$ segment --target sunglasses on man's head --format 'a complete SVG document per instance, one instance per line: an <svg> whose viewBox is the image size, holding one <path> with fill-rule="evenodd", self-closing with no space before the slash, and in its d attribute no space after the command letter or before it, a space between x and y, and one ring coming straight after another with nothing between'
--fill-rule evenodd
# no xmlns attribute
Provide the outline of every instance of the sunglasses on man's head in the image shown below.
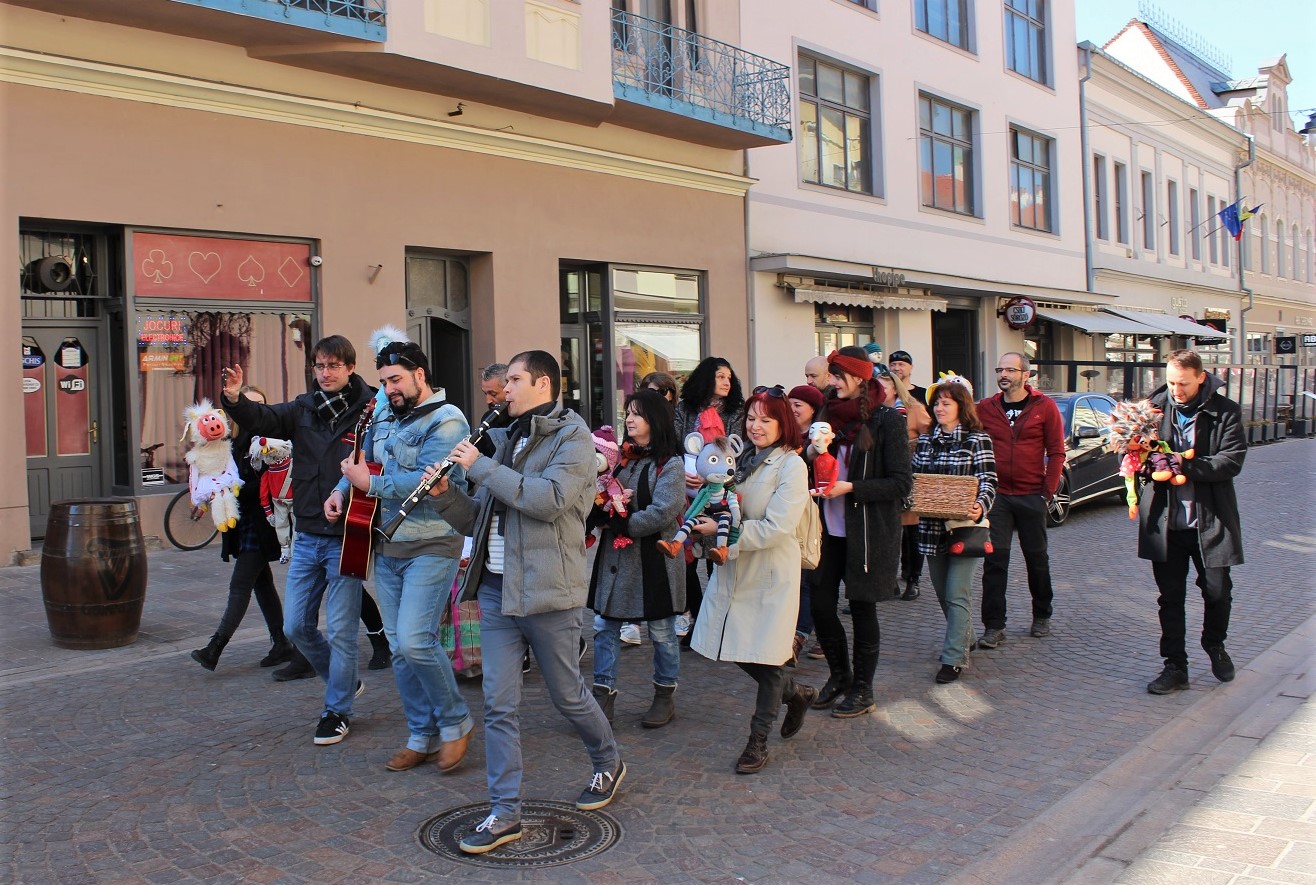
<svg viewBox="0 0 1316 885"><path fill-rule="evenodd" d="M783 399L788 397L782 385L767 386L761 385L752 390L753 395L758 395L763 394L774 398Z"/></svg>

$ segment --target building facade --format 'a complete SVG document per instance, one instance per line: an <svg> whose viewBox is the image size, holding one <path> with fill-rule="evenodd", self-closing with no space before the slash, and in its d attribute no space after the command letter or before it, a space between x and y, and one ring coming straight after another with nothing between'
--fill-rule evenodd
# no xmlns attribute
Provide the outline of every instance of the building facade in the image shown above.
<svg viewBox="0 0 1316 885"><path fill-rule="evenodd" d="M373 380L365 337L383 323L405 325L427 350L450 400L475 410L479 368L530 347L562 352L567 401L596 425L615 421L620 399L647 370L685 372L716 343L738 365L748 360L743 149L790 141L786 68L738 48L738 3L699 3L442 0L213 0L8 0L0 4L0 96L6 115L0 237L19 245L20 271L0 313L0 326L23 339L23 382L7 385L25 421L0 430L0 450L26 451L27 482L0 490L0 557L30 547L53 499L114 494L138 497L146 533L157 534L163 505L186 479L178 437L184 405L219 392L219 368L236 362L277 403L307 390L310 346L323 334L345 333L358 347L358 372Z"/></svg>

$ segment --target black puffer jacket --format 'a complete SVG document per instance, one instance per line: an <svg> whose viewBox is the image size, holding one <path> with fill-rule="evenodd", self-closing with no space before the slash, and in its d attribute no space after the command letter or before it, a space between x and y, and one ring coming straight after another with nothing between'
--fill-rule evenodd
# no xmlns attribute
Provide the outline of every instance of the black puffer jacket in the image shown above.
<svg viewBox="0 0 1316 885"><path fill-rule="evenodd" d="M240 396L238 403L224 402L224 407L244 432L291 440L293 445L293 459L294 510L297 531L326 536L341 536L343 521L331 525L324 519L323 504L342 477L340 464L352 451L355 427L364 408L376 391L353 373L347 386L349 409L332 424L327 424L315 407L315 393L304 394L287 403L265 405Z"/></svg>

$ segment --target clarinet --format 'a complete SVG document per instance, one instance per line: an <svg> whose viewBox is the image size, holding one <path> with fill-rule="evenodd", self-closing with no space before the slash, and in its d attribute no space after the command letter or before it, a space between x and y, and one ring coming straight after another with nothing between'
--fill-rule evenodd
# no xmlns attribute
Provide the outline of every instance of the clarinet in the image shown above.
<svg viewBox="0 0 1316 885"><path fill-rule="evenodd" d="M455 464L450 458L445 458L436 471L427 478L422 480L413 492L404 499L394 517L384 527L377 526L374 530L379 540L391 541L395 533L409 514L424 498L436 484L449 474ZM467 439L468 443L475 445L482 439L506 409L506 402L495 405L488 416Z"/></svg>

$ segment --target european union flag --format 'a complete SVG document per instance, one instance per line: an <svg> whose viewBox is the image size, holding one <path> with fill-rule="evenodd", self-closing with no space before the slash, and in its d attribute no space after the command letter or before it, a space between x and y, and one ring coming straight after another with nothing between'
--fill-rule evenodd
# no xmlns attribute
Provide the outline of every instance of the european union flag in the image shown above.
<svg viewBox="0 0 1316 885"><path fill-rule="evenodd" d="M1240 239L1242 234L1242 221L1239 210L1241 200L1227 206L1218 213L1222 225L1236 241Z"/></svg>

